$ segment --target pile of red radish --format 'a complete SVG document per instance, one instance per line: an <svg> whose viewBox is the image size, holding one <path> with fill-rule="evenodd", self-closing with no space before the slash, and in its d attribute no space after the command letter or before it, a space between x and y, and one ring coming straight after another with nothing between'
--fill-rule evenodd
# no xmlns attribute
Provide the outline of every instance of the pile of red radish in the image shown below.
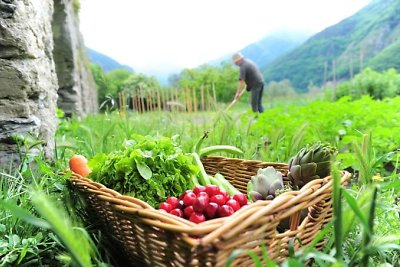
<svg viewBox="0 0 400 267"><path fill-rule="evenodd" d="M248 204L247 195L242 193L238 193L231 197L226 191L222 190L217 185L208 185L204 186L198 185L192 190L188 190L182 194L179 198L171 196L172 197L167 198L166 202L162 202L159 206L159 210L161 210L180 217L185 218L195 223L200 223L205 221L211 219L229 216L242 207Z"/></svg>

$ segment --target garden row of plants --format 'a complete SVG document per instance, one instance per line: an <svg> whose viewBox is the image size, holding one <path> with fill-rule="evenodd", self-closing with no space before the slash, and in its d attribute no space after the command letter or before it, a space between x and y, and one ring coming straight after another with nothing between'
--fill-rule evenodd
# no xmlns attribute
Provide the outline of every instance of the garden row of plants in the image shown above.
<svg viewBox="0 0 400 267"><path fill-rule="evenodd" d="M145 114L129 113L125 114L109 113L78 119L67 119L60 117L56 138L56 159L50 163L41 156L26 154L20 166L12 166L0 173L0 238L0 266L60 266L64 265L85 266L112 266L118 259L114 258L106 238L85 220L85 212L68 186L66 171L69 159L76 154L82 154L91 159L102 153L107 154L124 148L124 144L135 135L165 136L174 139L183 151L189 152L206 130L209 134L203 145L229 144L240 148L244 153L241 158L285 163L303 147L316 142L328 142L339 150L336 160L335 169L346 169L353 173L353 178L348 189L342 189L336 184L334 191L334 221L321 231L320 237L329 237L324 251L318 251L311 246L292 253L282 266L303 266L311 257L317 266L330 266L334 264L346 266L376 266L385 263L397 266L400 256L400 225L398 200L400 185L398 170L400 134L400 97L378 101L365 97L355 101L344 98L336 102L315 101L308 104L277 105L255 118L251 112L244 111L188 114L157 113ZM21 144L21 148L30 149L38 144L34 140L25 139ZM249 251L236 251L227 264L239 253L249 253L259 267L262 261Z"/></svg>

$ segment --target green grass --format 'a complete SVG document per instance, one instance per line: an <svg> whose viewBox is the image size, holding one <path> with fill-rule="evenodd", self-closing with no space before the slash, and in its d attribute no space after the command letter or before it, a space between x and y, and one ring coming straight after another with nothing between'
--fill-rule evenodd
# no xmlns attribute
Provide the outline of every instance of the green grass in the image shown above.
<svg viewBox="0 0 400 267"><path fill-rule="evenodd" d="M363 98L352 102L345 100L334 102L313 101L308 103L278 102L267 108L265 112L257 117L250 111L247 102L240 102L228 112L223 111L224 106L220 107L219 112L198 113L194 114L159 112L141 114L135 113L119 114L115 112L88 116L83 119L61 119L56 135L56 159L50 163L41 155L24 155L22 164L0 172L0 233L0 266L68 266L102 266L111 265L113 261L101 233L96 232L89 222L83 220L85 211L74 201L74 194L70 191L66 182L68 175L60 175L68 166L68 157L78 153L90 158L99 153L107 153L122 148L125 141L130 139L132 134L173 136L178 135L179 142L184 151L189 151L206 130L209 137L204 140L204 145L234 145L245 151L243 158L286 163L303 145L317 141L330 142L339 149L336 164L338 169L347 169L355 175L347 189L334 187L334 221L321 231L321 237L329 237L324 251L317 251L311 246L297 251L285 262L283 266L302 266L312 257L315 266L338 266L343 262L350 266L377 266L386 263L396 266L399 260L399 244L400 226L398 201L400 185L398 170L399 153L397 149L400 142L400 98L379 101ZM35 140L21 140L21 146L32 147L38 144ZM262 262L268 261L268 255L264 252ZM241 253L253 254L247 251L236 251L234 256Z"/></svg>

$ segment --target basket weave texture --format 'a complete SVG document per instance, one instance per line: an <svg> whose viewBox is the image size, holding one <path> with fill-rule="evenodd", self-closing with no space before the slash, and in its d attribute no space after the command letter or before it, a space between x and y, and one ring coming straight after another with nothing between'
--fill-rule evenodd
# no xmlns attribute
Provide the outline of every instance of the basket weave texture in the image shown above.
<svg viewBox="0 0 400 267"><path fill-rule="evenodd" d="M300 242L303 246L310 244L321 230L332 218L332 177L327 177L311 181L298 191L294 191L283 193L271 201L259 201L252 203L227 217L210 220L199 224L156 210L146 203L138 199L123 195L101 184L82 177L73 173L70 179L73 186L81 192L87 204L87 209L100 220L101 228L118 240L119 244L123 249L124 255L133 266L224 266L230 254L236 249L248 249L254 251L262 258L261 245L265 244L269 258L281 263L288 255L289 240L296 240L294 247L298 250ZM223 157L207 157L201 160L207 173L211 175L219 172L242 192L246 193L247 182L256 174L258 169L272 166L286 177L287 173L287 164L227 158ZM253 262L248 255L244 254L237 257L231 266L254 266ZM344 184L352 176L347 172L342 172L341 183ZM323 239L316 246L319 250L324 244Z"/></svg>

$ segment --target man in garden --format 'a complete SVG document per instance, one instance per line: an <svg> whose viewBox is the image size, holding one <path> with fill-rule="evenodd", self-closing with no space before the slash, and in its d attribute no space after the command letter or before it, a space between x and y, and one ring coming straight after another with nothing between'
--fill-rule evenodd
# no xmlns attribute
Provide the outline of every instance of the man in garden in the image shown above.
<svg viewBox="0 0 400 267"><path fill-rule="evenodd" d="M262 99L264 86L264 82L263 77L261 72L255 63L250 60L246 58L239 52L233 55L232 59L235 65L239 66L240 70L239 81L235 96L235 100L238 100L242 94L244 89L251 92L251 106L253 111L257 113L257 112L261 113L265 110L262 105Z"/></svg>

